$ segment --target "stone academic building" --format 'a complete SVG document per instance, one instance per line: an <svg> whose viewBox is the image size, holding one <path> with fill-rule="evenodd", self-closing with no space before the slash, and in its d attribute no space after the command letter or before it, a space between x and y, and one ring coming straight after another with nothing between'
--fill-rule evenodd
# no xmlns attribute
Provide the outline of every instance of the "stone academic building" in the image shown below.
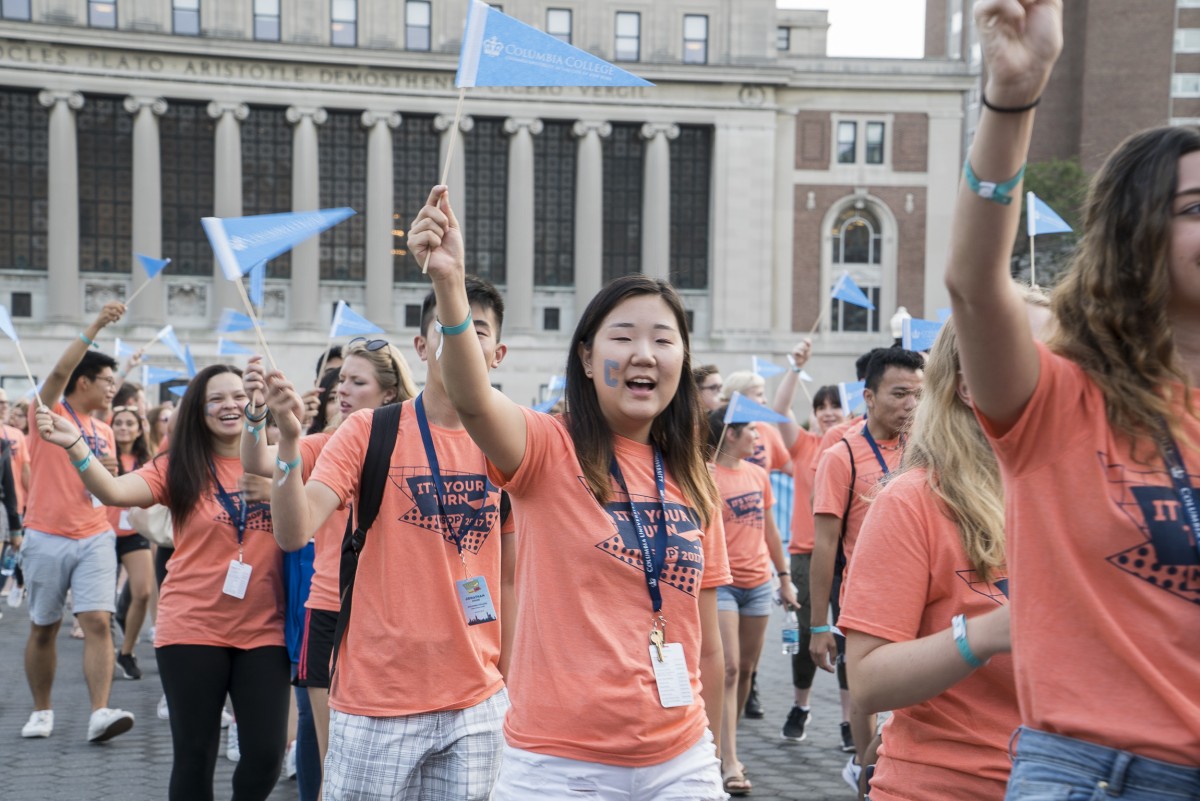
<svg viewBox="0 0 1200 801"><path fill-rule="evenodd" d="M481 88L468 90L449 180L467 241L469 269L503 287L509 309L504 334L511 355L493 380L519 402L536 400L561 364L578 312L606 280L635 270L671 279L686 298L697 359L718 361L726 372L749 367L751 354L776 359L816 324L814 374L823 382L850 380L852 357L891 338L889 321L899 306L926 318L946 303L941 279L962 152L967 97L977 80L967 59L943 56L914 60L826 59L826 12L776 10L773 0L509 0L503 11L654 82L654 88ZM65 342L107 299L127 297L144 279L133 252L174 260L111 333L138 345L169 321L201 365L217 361L215 325L224 307L241 308L237 289L220 277L199 218L351 206L359 214L269 264L262 318L276 358L301 383L312 373L338 298L383 327L424 376L410 346L427 286L406 247L406 228L439 176L451 139L458 49L466 3L461 0L0 0L0 303L10 308L36 373L44 373ZM878 305L875 313L826 301L832 282L846 269ZM18 390L26 384L14 353L1 359L4 384ZM160 346L150 361L171 366Z"/></svg>

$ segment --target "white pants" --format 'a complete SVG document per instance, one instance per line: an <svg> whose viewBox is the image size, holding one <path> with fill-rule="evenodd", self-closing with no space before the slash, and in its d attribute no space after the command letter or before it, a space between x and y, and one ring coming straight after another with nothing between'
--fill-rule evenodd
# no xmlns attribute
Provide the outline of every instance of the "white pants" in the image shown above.
<svg viewBox="0 0 1200 801"><path fill-rule="evenodd" d="M682 754L661 764L635 768L609 765L544 755L505 745L500 771L491 801L528 801L533 798L543 801L688 801L722 801L729 797L724 793L720 767L711 734L706 728L703 738Z"/></svg>

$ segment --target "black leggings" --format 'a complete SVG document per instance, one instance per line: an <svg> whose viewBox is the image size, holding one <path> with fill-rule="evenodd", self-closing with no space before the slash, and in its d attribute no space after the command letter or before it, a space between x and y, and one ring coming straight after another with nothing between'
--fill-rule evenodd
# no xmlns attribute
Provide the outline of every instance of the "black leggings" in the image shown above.
<svg viewBox="0 0 1200 801"><path fill-rule="evenodd" d="M213 777L220 744L220 719L226 693L231 699L238 726L238 740L241 756L233 775L233 801L264 801L270 794L280 774L285 750L290 683L290 666L285 646L271 646L245 650L213 646L175 645L156 648L158 668L169 708L174 757L169 786L169 801L213 801Z"/></svg>

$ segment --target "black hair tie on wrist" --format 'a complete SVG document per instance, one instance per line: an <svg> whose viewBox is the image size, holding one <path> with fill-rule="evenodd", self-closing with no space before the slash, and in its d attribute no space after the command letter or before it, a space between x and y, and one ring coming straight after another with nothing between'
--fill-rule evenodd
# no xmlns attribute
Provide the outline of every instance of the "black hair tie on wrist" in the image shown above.
<svg viewBox="0 0 1200 801"><path fill-rule="evenodd" d="M265 406L261 415L262 416L255 417L250 410L251 406L248 401L244 408L244 414L247 420L254 423L262 422L268 417L268 411Z"/></svg>
<svg viewBox="0 0 1200 801"><path fill-rule="evenodd" d="M1042 96L1039 96L1031 102L1022 106L1012 107L998 106L989 102L985 92L981 89L981 102L984 107L996 113L1015 114L1025 113L1035 108L1040 102Z"/></svg>

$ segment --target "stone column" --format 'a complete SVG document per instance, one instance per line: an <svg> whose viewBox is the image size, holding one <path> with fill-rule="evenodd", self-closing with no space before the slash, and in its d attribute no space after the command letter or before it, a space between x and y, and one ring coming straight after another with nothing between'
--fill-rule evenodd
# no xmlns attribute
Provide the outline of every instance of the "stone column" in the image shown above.
<svg viewBox="0 0 1200 801"><path fill-rule="evenodd" d="M320 208L319 185L319 146L316 126L324 123L329 118L324 108L291 106L286 110L286 118L293 126L292 201L293 211L311 211ZM319 316L319 283L320 279L319 236L314 236L291 249L290 313L289 324L294 330L315 330L322 327Z"/></svg>
<svg viewBox="0 0 1200 801"><path fill-rule="evenodd" d="M48 322L79 323L82 311L79 272L79 201L76 120L74 112L84 107L84 98L81 93L44 90L38 94L39 102L49 109L48 154L47 304Z"/></svg>
<svg viewBox="0 0 1200 801"><path fill-rule="evenodd" d="M472 117L463 115L459 122L459 134L456 138L454 152L447 184L450 188L450 195L456 216L464 233L467 226L465 195L465 135L473 129L474 121ZM434 129L441 133L440 148L439 179L447 159L450 143L453 119L452 115L436 115L433 121ZM422 204L428 195L419 199Z"/></svg>
<svg viewBox="0 0 1200 801"><path fill-rule="evenodd" d="M679 137L680 129L674 124L645 123L641 128L640 135L646 142L644 166L642 229L642 272L650 277L666 279L670 276L670 157L668 141Z"/></svg>
<svg viewBox="0 0 1200 801"><path fill-rule="evenodd" d="M394 237L392 232L395 227L394 220L393 139L391 131L401 125L401 114L393 112L379 112L367 110L362 113L362 123L368 130L368 157L366 203L366 317L386 330L391 330L393 319Z"/></svg>
<svg viewBox="0 0 1200 801"><path fill-rule="evenodd" d="M214 217L242 217L242 163L240 125L249 115L249 108L246 104L213 101L207 107L208 116L216 121L214 157ZM214 321L219 319L223 308L227 307L244 312L244 305L239 292L225 277L221 268L214 258L213 281L209 314Z"/></svg>
<svg viewBox="0 0 1200 801"><path fill-rule="evenodd" d="M504 132L509 135L506 231L506 319L510 320L514 331L531 331L534 325L533 314L535 215L535 177L533 136L541 133L544 126L540 119L507 118L504 123Z"/></svg>
<svg viewBox="0 0 1200 801"><path fill-rule="evenodd" d="M588 303L601 289L603 282L603 157L601 138L609 137L612 131L612 125L607 122L576 121L571 131L578 140L577 155L574 259L575 305L577 319L581 316Z"/></svg>
<svg viewBox="0 0 1200 801"><path fill-rule="evenodd" d="M124 98L124 109L134 116L133 128L132 203L132 251L156 258L168 258L175 254L162 254L161 158L158 118L167 112L168 104L164 99L132 96ZM158 284L147 288L132 306L129 319L136 324L159 326L163 325L166 293L160 278ZM131 255L131 292L136 290L147 278L136 258Z"/></svg>

